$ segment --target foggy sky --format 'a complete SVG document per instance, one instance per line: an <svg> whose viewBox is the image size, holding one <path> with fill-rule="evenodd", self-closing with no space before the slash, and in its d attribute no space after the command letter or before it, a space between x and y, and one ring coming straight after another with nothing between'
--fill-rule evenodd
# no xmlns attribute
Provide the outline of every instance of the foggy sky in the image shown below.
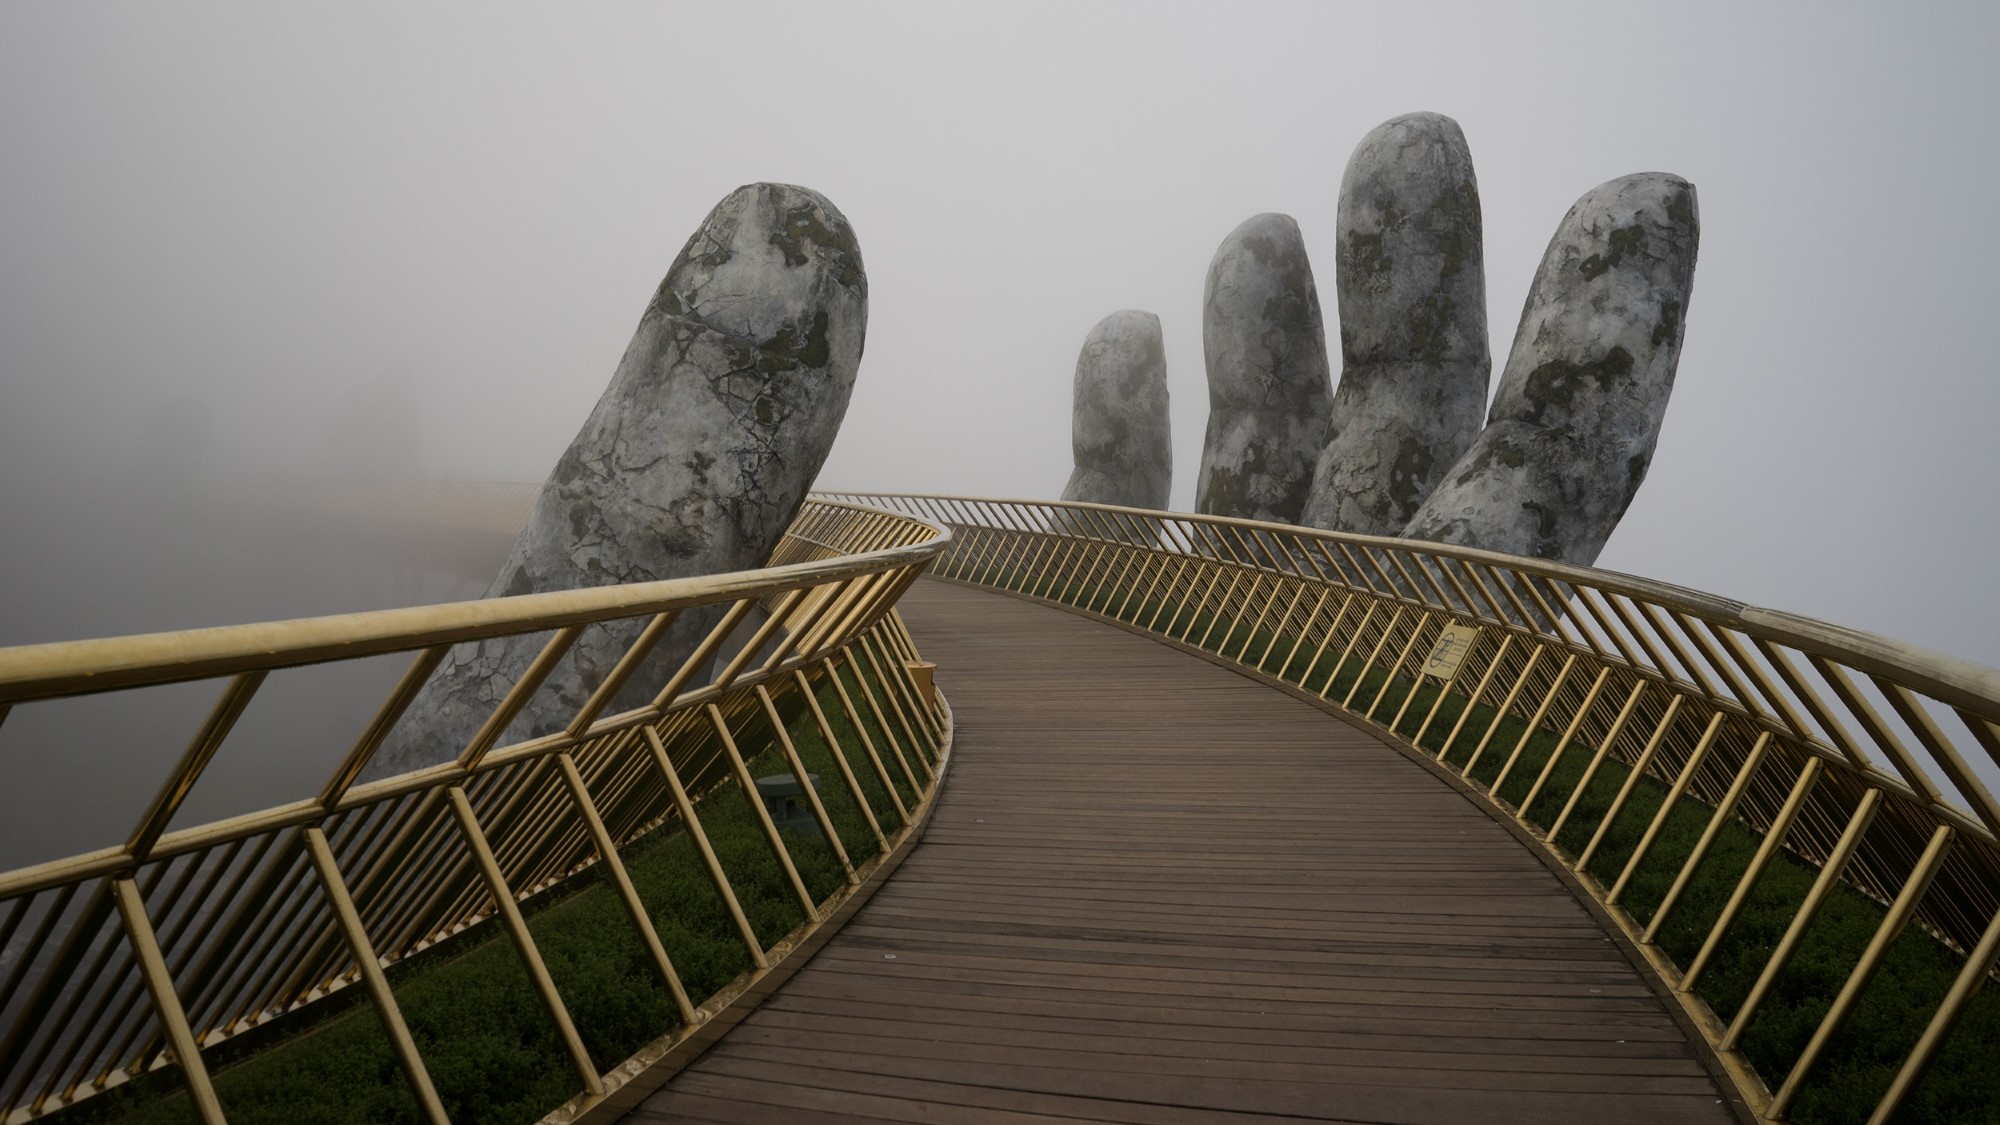
<svg viewBox="0 0 2000 1125"><path fill-rule="evenodd" d="M104 558L101 539L78 538L106 481L374 470L539 481L585 419L666 267L709 208L739 183L775 179L821 190L854 222L872 284L868 346L850 410L821 486L1054 498L1068 475L1071 376L1084 333L1107 312L1133 306L1162 317L1173 400L1177 508L1190 507L1206 407L1198 330L1203 273L1221 237L1254 212L1286 211L1304 230L1335 341L1332 232L1340 173L1356 141L1388 116L1433 109L1462 123L1480 176L1496 384L1535 265L1568 205L1597 183L1634 171L1671 170L1697 184L1704 230L1678 383L1652 473L1599 564L1852 625L2000 665L2000 608L1989 594L2000 464L1991 335L2000 234L1990 216L2000 19L1991 5L1536 5L1107 4L645 5L17 4L0 7L0 550L91 553L64 574L127 587L149 568L143 542ZM148 577L148 590L208 588L213 573ZM0 588L3 610L79 592Z"/></svg>

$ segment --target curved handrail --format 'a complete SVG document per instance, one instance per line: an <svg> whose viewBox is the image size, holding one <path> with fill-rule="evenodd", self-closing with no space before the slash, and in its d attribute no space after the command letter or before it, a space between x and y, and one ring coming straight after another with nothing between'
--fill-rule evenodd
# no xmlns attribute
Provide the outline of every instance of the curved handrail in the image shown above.
<svg viewBox="0 0 2000 1125"><path fill-rule="evenodd" d="M619 848L669 823L696 839L757 975L768 972L904 845L928 808L948 743L948 712L911 674L916 648L893 610L898 595L950 544L950 531L926 519L818 497L808 499L763 570L273 623L0 649L0 716L41 701L198 680L223 680L217 701L137 825L120 843L0 874L0 950L18 950L0 970L0 1121L29 1121L178 1059L202 1119L222 1120L202 1051L360 981L366 985L422 1110L432 1121L445 1114L381 969L496 915L503 920L568 1048L582 1087L569 1112L595 1104L636 1069L628 1064L601 1074L585 1049L515 904L604 863L681 1015L681 1027L643 1052L649 1059L684 1041L748 985L741 979L707 1006L687 994L620 859ZM287 804L210 823L175 828L175 817L267 676L287 668L411 652L412 663L325 784ZM816 792L808 800L848 879L824 901L809 892L774 821L756 799L748 801L807 921L774 946L758 939L700 825L705 794L721 786L752 790L747 763L765 752L798 777L808 773L787 729L807 717L879 846L877 857L849 856ZM457 645L522 635L548 638L466 748L444 763L369 782L362 775L433 673ZM586 702L509 741L531 699L588 628L615 628L623 653ZM676 626L692 647L661 671L648 662Z"/></svg>
<svg viewBox="0 0 2000 1125"><path fill-rule="evenodd" d="M1599 590L1647 600L1768 636L1772 640L1847 658L1858 668L1895 676L1941 701L1963 706L2000 724L2000 668L1836 623L1753 604L1646 577L1450 544L1338 532L1253 520L1085 503L889 492L822 492L815 495L852 502L921 511L927 502L1091 511L1129 518L1170 518L1176 521L1298 536L1378 549L1441 557L1506 569L1516 569L1566 583L1582 583ZM924 517L955 528L971 528L939 506Z"/></svg>
<svg viewBox="0 0 2000 1125"><path fill-rule="evenodd" d="M932 575L1072 608L1204 654L1372 724L1451 775L1537 842L1634 942L1677 997L1753 1110L1781 1120L1903 926L1913 919L1968 959L1874 1112L1878 1123L1894 1115L2000 953L2000 802L1972 764L1977 750L2000 766L2000 671L1882 637L1638 577L1450 545L1095 504L890 493L829 493L934 519L955 533ZM1740 1051L1741 1036L1837 877L1889 909L1813 1037L1773 1091ZM1724 1022L1693 989L1779 847L1821 869L1819 879L1737 1014ZM1697 955L1681 966L1655 940L1723 826L1733 820L1764 839ZM1636 919L1620 898L1682 795L1709 807L1708 826L1650 918ZM1660 811L1615 878L1599 879L1590 866L1641 775L1667 790ZM1609 760L1629 778L1591 827L1584 797ZM1562 763L1588 755L1588 764L1562 793ZM1495 740L1507 717L1522 725L1520 735Z"/></svg>

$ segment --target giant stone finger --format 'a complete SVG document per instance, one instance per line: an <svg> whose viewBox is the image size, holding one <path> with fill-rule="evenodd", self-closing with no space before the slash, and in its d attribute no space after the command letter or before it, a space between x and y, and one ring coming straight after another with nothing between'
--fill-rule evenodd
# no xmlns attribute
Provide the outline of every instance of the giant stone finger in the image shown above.
<svg viewBox="0 0 2000 1125"><path fill-rule="evenodd" d="M728 572L761 566L787 529L831 447L845 412L863 347L868 291L859 248L844 215L818 193L791 185L760 183L739 188L713 208L667 272L602 397L546 482L529 519L487 597ZM460 752L531 661L543 638L511 637L455 647L375 760L376 776L449 760ZM562 728L617 661L644 622L589 629L507 734L530 738ZM720 608L685 613L612 706L614 710L647 702L718 617Z"/></svg>
<svg viewBox="0 0 2000 1125"><path fill-rule="evenodd" d="M1292 523L1298 521L1324 437L1331 390L1321 311L1310 266L1296 222L1287 215L1267 213L1246 220L1223 241L1208 270L1204 299L1203 340L1211 407L1196 490L1196 510L1200 513Z"/></svg>
<svg viewBox="0 0 2000 1125"><path fill-rule="evenodd" d="M1087 335L1075 368L1072 435L1074 470L1062 494L1062 500L1159 509L1167 507L1171 483L1171 441L1165 359L1160 322L1155 314L1137 310L1122 310L1105 317Z"/></svg>
<svg viewBox="0 0 2000 1125"><path fill-rule="evenodd" d="M1695 190L1687 181L1667 173L1640 173L1611 181L1586 193L1564 217L1538 269L1485 430L1409 523L1405 536L1588 565L1593 563L1647 474L1675 377L1696 261L1699 227Z"/></svg>
<svg viewBox="0 0 2000 1125"><path fill-rule="evenodd" d="M1481 213L1470 152L1458 123L1437 113L1414 113L1390 120L1369 133L1356 148L1343 175L1338 212L1336 275L1343 367L1302 523L1331 530L1380 535L1398 535L1478 434L1486 404L1490 364L1481 246Z"/></svg>

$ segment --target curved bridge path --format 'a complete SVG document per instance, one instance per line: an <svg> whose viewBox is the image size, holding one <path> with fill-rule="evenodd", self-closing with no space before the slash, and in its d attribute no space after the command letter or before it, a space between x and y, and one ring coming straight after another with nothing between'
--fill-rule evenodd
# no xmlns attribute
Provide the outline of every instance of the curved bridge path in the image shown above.
<svg viewBox="0 0 2000 1125"><path fill-rule="evenodd" d="M1117 628L1010 598L924 580L902 600L904 615L957 713L953 766L927 835L898 873L808 966L627 1121L1002 1121L1233 1122L1284 1117L1359 1122L1733 1121L1720 1093L1667 1009L1585 910L1519 840L1448 785L1369 734L1261 684Z"/></svg>

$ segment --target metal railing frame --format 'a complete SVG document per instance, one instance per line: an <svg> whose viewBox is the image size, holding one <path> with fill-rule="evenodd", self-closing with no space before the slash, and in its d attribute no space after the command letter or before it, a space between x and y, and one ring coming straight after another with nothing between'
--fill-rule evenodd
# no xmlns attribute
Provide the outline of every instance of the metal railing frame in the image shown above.
<svg viewBox="0 0 2000 1125"><path fill-rule="evenodd" d="M1642 953L1758 1117L1781 1121L1898 934L1913 920L1967 959L1870 1119L1890 1121L2000 956L2000 803L1968 764L1976 749L2000 765L2000 671L1858 631L1623 574L1420 541L1321 532L1284 525L1087 504L884 493L827 493L831 497L905 512L950 528L954 538L930 576L1062 606L1187 648L1266 680L1317 698L1437 765L1471 744L1471 757L1450 771L1570 875ZM1841 881L1887 907L1883 920L1798 1060L1773 1091L1740 1051L1742 1034L1820 906ZM1734 1020L1722 1022L1693 989L1779 848L1821 871ZM1725 825L1736 822L1763 840L1695 957L1682 967L1658 945L1658 934ZM1712 810L1703 833L1650 918L1642 923L1621 902L1633 877L1683 795ZM1668 787L1668 796L1611 886L1585 870L1643 776ZM1420 663L1443 626L1477 626L1478 639L1421 718L1412 712ZM1573 853L1555 842L1607 759L1630 770L1586 846ZM1562 760L1575 753L1588 763L1547 832L1527 819ZM1500 795L1538 730L1557 736L1552 752L1517 805ZM1440 750L1419 748L1449 696L1464 702ZM1503 763L1490 786L1472 773L1492 753ZM1282 636L1294 638L1276 674L1263 669ZM1496 737L1508 715L1526 724L1511 746ZM1393 716L1380 711L1398 681L1411 684ZM1337 700L1327 694L1348 673L1352 686ZM1270 636L1254 661L1245 658L1259 634ZM1494 713L1484 724L1469 722L1483 706Z"/></svg>
<svg viewBox="0 0 2000 1125"><path fill-rule="evenodd" d="M950 542L934 521L817 497L808 500L764 570L316 619L0 649L0 716L43 700L221 678L219 697L124 843L0 874L0 949L19 939L21 954L0 972L0 1119L12 1125L62 1108L165 1065L178 1065L202 1121L224 1120L203 1050L360 982L379 1015L420 1112L439 1123L446 1113L382 969L497 915L574 1065L581 1091L551 1118L601 1117L633 1100L645 1069L696 1038L784 959L858 904L855 893L894 867L927 814L950 747L950 712L939 695L920 691L909 666L919 655L894 608L896 599ZM285 668L399 653L414 659L332 775L312 795L260 811L183 829L174 818L268 675ZM591 1057L537 949L519 904L599 864L636 928L681 1021L672 1033L606 1071ZM780 714L778 693L808 712L882 852L859 867L847 854L817 793L807 786L811 807L845 874L845 885L823 904L809 894L783 836L755 795L739 734L765 726L796 777L807 773ZM669 823L687 831L754 967L698 1008L690 999L619 855L619 848ZM454 761L363 783L367 766L453 645L499 637L546 634L540 654ZM702 796L731 781L743 791L807 921L769 948L757 938L701 825ZM641 627L600 688L555 732L508 742L507 730L586 628L624 620ZM721 609L721 619L645 706L604 714L679 614L704 607ZM877 822L847 755L863 756L902 818L893 834ZM843 747L816 694L830 683L861 746ZM885 743L878 747L851 695L861 697ZM746 639L726 663L717 657L740 632Z"/></svg>

